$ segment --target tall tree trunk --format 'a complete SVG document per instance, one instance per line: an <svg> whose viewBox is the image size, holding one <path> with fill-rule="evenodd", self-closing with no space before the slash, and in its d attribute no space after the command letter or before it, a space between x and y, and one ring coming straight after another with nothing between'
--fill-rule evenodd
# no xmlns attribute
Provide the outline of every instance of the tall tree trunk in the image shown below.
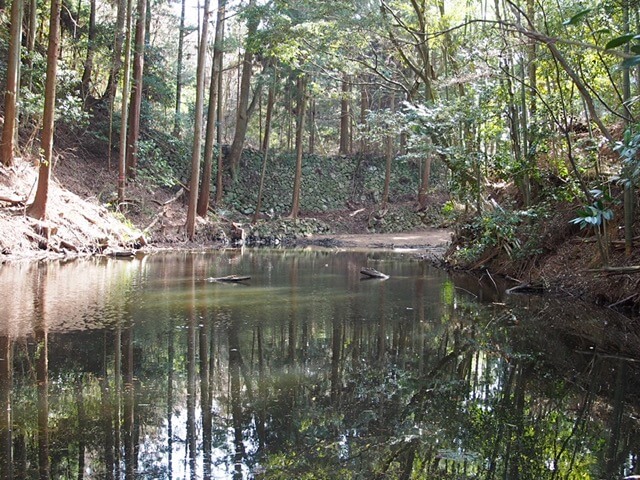
<svg viewBox="0 0 640 480"><path fill-rule="evenodd" d="M5 95L4 114L5 115L0 146L1 163L7 166L13 165L14 153L16 147L15 143L18 119L17 116L17 110L20 80L19 82L20 61L22 28L22 19L24 7L24 0L13 0L11 10L11 20L8 61L7 68L7 79Z"/></svg>
<svg viewBox="0 0 640 480"><path fill-rule="evenodd" d="M124 389L123 394L124 403L122 424L123 430L124 466L126 480L135 478L137 467L135 459L136 455L135 412L135 406L136 392L134 374L134 353L133 334L132 327L128 326L122 333L122 372Z"/></svg>
<svg viewBox="0 0 640 480"><path fill-rule="evenodd" d="M184 44L184 40L186 0L181 0L181 11L179 31L178 42L176 84L176 98L174 118L174 134L176 137L180 137L180 113L181 107L182 85L183 56Z"/></svg>
<svg viewBox="0 0 640 480"><path fill-rule="evenodd" d="M126 165L127 143L128 110L129 111L127 100L129 96L130 80L131 47L132 25L132 16L133 0L127 0L126 5L126 10L124 13L124 19L126 22L126 34L124 58L124 65L122 95L121 116L121 126L119 146L118 177L118 203L120 209L124 203L125 199Z"/></svg>
<svg viewBox="0 0 640 480"><path fill-rule="evenodd" d="M309 124L308 128L309 132L309 140L308 151L310 155L315 155L316 135L316 131L315 127L316 121L316 102L315 97L310 98L309 113Z"/></svg>
<svg viewBox="0 0 640 480"><path fill-rule="evenodd" d="M116 94L120 71L123 65L122 56L122 51L125 40L125 23L127 15L131 15L131 8L127 6L127 0L118 0L113 49L113 53L111 63L111 69L107 85L106 94L109 98L110 104L112 104Z"/></svg>
<svg viewBox="0 0 640 480"><path fill-rule="evenodd" d="M219 86L222 82L223 52L224 17L226 6L225 0L219 0L216 23L210 84L205 143L203 175L200 194L198 201L197 211L198 215L203 217L207 214L210 201L211 179L213 158L216 130L220 131L220 125L217 119L218 115L217 104L223 100L218 96ZM221 148L220 143L217 147Z"/></svg>
<svg viewBox="0 0 640 480"><path fill-rule="evenodd" d="M37 280L34 284L36 295L38 301L35 306L38 321L34 327L34 335L36 346L36 358L37 404L37 430L38 452L38 463L39 479L44 480L50 480L50 444L48 420L49 416L48 365L48 328L45 309L48 276L46 268L38 271ZM55 18L54 12L60 13L60 9L55 10L52 3L52 14L51 18Z"/></svg>
<svg viewBox="0 0 640 480"><path fill-rule="evenodd" d="M224 63L224 55L221 55L220 60L219 80L217 85L218 91L218 98L216 112L216 122L217 126L216 131L216 144L218 145L217 158L216 187L216 193L215 200L216 204L220 204L222 202L223 194L223 177L224 171L222 142L223 134L223 111L224 101L223 97ZM224 42L224 12L221 12L221 18L222 23L221 32L221 42Z"/></svg>
<svg viewBox="0 0 640 480"><path fill-rule="evenodd" d="M187 334L186 371L187 382L186 389L187 394L186 403L186 442L188 462L188 469L190 473L190 478L197 479L196 470L197 446L195 414L197 393L196 392L197 322L195 283L195 274L193 261L193 257L189 258L190 269L191 285L187 308ZM205 7L205 12L204 17L207 16Z"/></svg>
<svg viewBox="0 0 640 480"><path fill-rule="evenodd" d="M125 38L125 19L127 15L127 0L118 0L117 5L117 11L115 29L113 54L111 60L111 67L109 77L107 83L107 88L103 97L107 97L109 111L108 158L108 169L111 170L111 159L113 140L113 114L116 91L122 65L122 50ZM123 199L121 200L119 195L119 203L122 203ZM122 98L128 98L128 91L127 95ZM126 104L125 100L121 103Z"/></svg>
<svg viewBox="0 0 640 480"><path fill-rule="evenodd" d="M428 198L427 193L429 185L429 180L431 168L432 156L432 142L431 137L427 137L427 151L424 157L424 162L422 166L422 172L421 181L418 194L418 203L421 210L426 208Z"/></svg>
<svg viewBox="0 0 640 480"><path fill-rule="evenodd" d="M191 176L186 226L188 239L193 240L195 236L195 223L199 181L201 154L203 118L204 92L206 57L209 17L209 0L205 0L201 36L199 43L198 53L196 95L194 133L194 140L192 152L191 167Z"/></svg>
<svg viewBox="0 0 640 480"><path fill-rule="evenodd" d="M142 98L144 61L145 37L146 13L146 0L138 0L137 5L137 12L134 53L133 66L133 80L129 110L129 126L127 138L126 174L128 178L135 178L136 174L138 158L138 143L140 132L140 122Z"/></svg>
<svg viewBox="0 0 640 480"><path fill-rule="evenodd" d="M209 346L210 318L207 311L204 310L199 327L199 337L198 341L199 351L199 370L200 376L201 414L202 434L203 480L211 480L212 440L212 393L210 383L210 358Z"/></svg>
<svg viewBox="0 0 640 480"><path fill-rule="evenodd" d="M370 108L369 99L369 93L364 78L360 90L360 125L361 133L363 133L366 128L367 118L367 113ZM361 154L365 154L368 152L367 135L362 134L359 148Z"/></svg>
<svg viewBox="0 0 640 480"><path fill-rule="evenodd" d="M91 80L92 76L96 45L96 0L90 0L90 7L89 26L87 42L87 49L82 78L81 83L81 92L85 110L89 108L88 102L91 92Z"/></svg>
<svg viewBox="0 0 640 480"><path fill-rule="evenodd" d="M253 218L253 223L256 223L262 207L262 198L268 158L269 154L270 142L271 126L273 113L273 109L275 101L275 88L277 80L277 76L275 72L273 82L269 90L265 122L265 129L263 145L263 159L258 192L257 197L256 207Z"/></svg>
<svg viewBox="0 0 640 480"><path fill-rule="evenodd" d="M306 78L302 74L297 77L297 88L298 92L297 109L296 138L296 164L293 189L292 206L290 217L296 219L298 215L300 206L300 197L302 170L303 139L305 114Z"/></svg>
<svg viewBox="0 0 640 480"><path fill-rule="evenodd" d="M216 132L216 144L218 145L217 158L216 187L216 192L215 201L218 206L222 202L223 194L223 177L224 171L222 141L222 129L223 107L224 104L223 99L223 58L221 58L218 86L218 99L216 111L216 121L217 125Z"/></svg>
<svg viewBox="0 0 640 480"><path fill-rule="evenodd" d="M53 156L54 119L55 109L57 64L60 46L60 20L61 0L51 0L51 5L49 29L49 38L47 54L47 68L46 72L43 129L41 140L42 157L39 162L38 183L34 201L28 210L30 216L40 219L45 219L49 193L49 182L52 168Z"/></svg>
<svg viewBox="0 0 640 480"><path fill-rule="evenodd" d="M632 255L634 240L634 207L635 201L634 194L631 182L627 181L624 185L623 203L624 207L625 250L625 255L628 259ZM631 99L631 85L630 70L628 66L623 66L623 99L625 126L628 128L632 115L629 107L629 103ZM629 34L630 30L630 9L629 0L623 0L623 25L625 34ZM630 43L625 43L625 51L628 55L630 51Z"/></svg>
<svg viewBox="0 0 640 480"><path fill-rule="evenodd" d="M251 14L247 22L247 32L245 44L245 50L242 62L242 70L238 103L235 134L229 154L228 160L231 170L232 176L235 180L243 148L249 121L255 102L249 103L254 54L253 47L251 46L252 40L255 36L257 31L259 19L257 15ZM250 0L247 8L252 9L256 5L256 0Z"/></svg>
<svg viewBox="0 0 640 480"><path fill-rule="evenodd" d="M103 336L102 367L99 381L100 385L101 420L103 428L104 454L105 473L104 480L114 480L114 443L113 404L115 400L112 393L110 386L108 370L109 346L108 341L112 332L104 331Z"/></svg>
<svg viewBox="0 0 640 480"><path fill-rule="evenodd" d="M341 105L340 128L339 153L345 155L350 153L350 100L349 96L351 91L349 78L346 74L342 79L341 90Z"/></svg>
<svg viewBox="0 0 640 480"><path fill-rule="evenodd" d="M37 373L38 421L38 464L39 476L41 480L50 480L50 459L49 428L48 419L49 413L48 390L48 334L46 326L37 326L35 333L35 337L38 348L38 355L36 367Z"/></svg>
<svg viewBox="0 0 640 480"><path fill-rule="evenodd" d="M35 50L36 35L38 22L37 9L37 0L29 0L28 7L28 17L26 22L27 26L26 39L26 46L28 54L27 62L28 78L26 82L23 82L31 91L33 78L33 56L32 54Z"/></svg>
<svg viewBox="0 0 640 480"><path fill-rule="evenodd" d="M384 139L385 145L385 176L383 193L382 198L382 209L386 208L389 199L391 175L391 169L393 157L394 144L395 136L391 133L393 129L389 125L389 131ZM392 115L395 111L395 99L393 93L389 98L389 114Z"/></svg>
<svg viewBox="0 0 640 480"><path fill-rule="evenodd" d="M0 470L0 480L11 480L13 476L12 437L12 426L11 403L13 384L13 341L9 335L5 334L0 336L0 464L2 467Z"/></svg>

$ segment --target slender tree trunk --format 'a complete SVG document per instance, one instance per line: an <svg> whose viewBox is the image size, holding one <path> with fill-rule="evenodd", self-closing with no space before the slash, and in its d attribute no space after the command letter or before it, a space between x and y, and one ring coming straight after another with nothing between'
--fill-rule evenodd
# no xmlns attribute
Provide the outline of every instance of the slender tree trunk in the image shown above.
<svg viewBox="0 0 640 480"><path fill-rule="evenodd" d="M634 240L634 205L635 201L634 194L631 182L625 182L623 198L624 212L625 244L625 255L628 259L632 255ZM625 125L628 128L632 115L629 107L629 103L631 99L631 86L630 69L626 65L623 69L623 98ZM625 34L630 33L630 9L629 0L623 0L623 25ZM625 51L628 55L630 51L630 46L628 42L625 46Z"/></svg>
<svg viewBox="0 0 640 480"><path fill-rule="evenodd" d="M256 223L262 207L262 198L267 164L269 153L270 138L272 117L275 100L275 87L277 80L277 76L274 72L274 77L273 82L269 90L265 122L265 129L263 145L263 160L260 178L259 190L258 191L256 207L253 218L253 223Z"/></svg>
<svg viewBox="0 0 640 480"><path fill-rule="evenodd" d="M300 75L297 80L298 99L297 108L296 141L296 164L293 189L292 206L290 217L296 219L298 215L300 206L300 197L302 170L303 140L305 112L306 80L304 76Z"/></svg>
<svg viewBox="0 0 640 480"><path fill-rule="evenodd" d="M26 46L28 54L27 62L28 80L22 84L26 84L31 91L32 86L33 76L33 56L32 54L35 50L35 46L37 29L37 0L29 0L28 7L28 11L26 39Z"/></svg>
<svg viewBox="0 0 640 480"><path fill-rule="evenodd" d="M104 480L114 480L114 435L113 410L112 406L115 399L110 388L107 364L109 355L108 350L108 342L111 332L104 331L103 336L103 341L102 364L100 383L101 419L103 428L105 473Z"/></svg>
<svg viewBox="0 0 640 480"><path fill-rule="evenodd" d="M223 162L222 135L223 101L223 58L221 58L218 87L218 99L216 111L216 121L217 125L216 132L216 144L218 145L217 158L216 187L216 194L215 201L218 206L222 202L223 194L223 179L224 167Z"/></svg>
<svg viewBox="0 0 640 480"><path fill-rule="evenodd" d="M342 80L341 89L342 94L341 97L341 107L340 130L339 153L346 155L350 153L350 99L349 97L351 88L350 87L350 81L349 77L345 75Z"/></svg>
<svg viewBox="0 0 640 480"><path fill-rule="evenodd" d="M120 71L123 67L122 52L126 34L125 29L125 22L128 15L131 15L131 8L127 8L127 0L118 0L117 6L117 10L113 48L113 54L111 64L111 69L107 85L106 94L109 98L110 104L112 104L116 94Z"/></svg>
<svg viewBox="0 0 640 480"><path fill-rule="evenodd" d="M2 467L0 470L0 480L11 480L13 476L12 437L12 425L11 404L13 385L13 342L9 335L4 334L0 336L0 464Z"/></svg>
<svg viewBox="0 0 640 480"><path fill-rule="evenodd" d="M121 116L121 126L119 146L118 179L118 201L119 209L125 203L126 164L127 144L127 133L128 119L127 115L129 110L127 100L129 98L130 80L131 47L132 25L132 16L133 0L127 0L126 5L126 10L124 14L124 18L126 22L126 34L124 58L124 65L122 95Z"/></svg>
<svg viewBox="0 0 640 480"><path fill-rule="evenodd" d="M224 171L222 142L223 134L222 128L223 112L223 107L224 103L223 98L223 86L224 74L223 70L224 62L224 55L220 56L218 90L218 98L216 112L216 122L217 126L216 131L216 144L218 145L217 160L216 189L215 203L219 205L222 201L223 195L223 175ZM221 15L222 28L221 26L221 42L224 42L224 12Z"/></svg>
<svg viewBox="0 0 640 480"><path fill-rule="evenodd" d="M209 0L205 0L201 36L199 43L198 54L195 115L194 132L194 140L192 152L191 167L191 176L186 226L188 239L193 240L195 236L195 223L200 169L203 119L204 91L206 59L206 53L208 33L209 15Z"/></svg>
<svg viewBox="0 0 640 480"><path fill-rule="evenodd" d="M309 124L308 128L309 132L309 140L308 151L310 155L315 155L316 133L315 127L316 119L316 102L315 97L310 99L309 112Z"/></svg>
<svg viewBox="0 0 640 480"><path fill-rule="evenodd" d="M87 418L85 410L83 388L83 377L81 374L76 380L75 390L76 394L77 420L78 455L77 459L78 463L77 479L80 480L84 479L85 467L86 439L86 430Z"/></svg>
<svg viewBox="0 0 640 480"><path fill-rule="evenodd" d="M250 106L249 102L251 82L253 66L254 52L250 41L255 37L258 26L258 19L256 15L251 15L247 23L247 32L245 46L245 50L242 62L242 72L239 87L239 93L235 133L228 160L231 170L232 176L235 180L236 177L247 131L250 116L255 105L255 100ZM250 9L255 6L256 0L250 0L247 8Z"/></svg>
<svg viewBox="0 0 640 480"><path fill-rule="evenodd" d="M111 159L113 140L113 116L115 97L117 89L117 85L122 67L122 50L125 37L125 19L127 15L127 0L118 0L117 5L117 14L116 18L114 42L113 54L111 60L111 68L107 84L107 88L104 94L108 100L109 115L108 154L108 169L111 170ZM121 200L119 195L119 203L122 203L123 199ZM128 94L122 98L127 98ZM124 100L122 104L127 104Z"/></svg>
<svg viewBox="0 0 640 480"><path fill-rule="evenodd" d="M137 467L135 460L136 455L135 414L135 404L136 392L134 376L134 352L132 327L128 326L122 333L122 372L124 388L123 395L124 404L122 425L123 429L124 467L126 480L132 480L135 478Z"/></svg>
<svg viewBox="0 0 640 480"><path fill-rule="evenodd" d="M138 158L138 143L140 132L140 122L142 98L144 61L146 13L146 0L138 0L137 5L137 12L134 53L133 66L133 83L131 93L131 98L129 108L129 128L127 134L126 174L128 178L135 178L136 174Z"/></svg>
<svg viewBox="0 0 640 480"><path fill-rule="evenodd" d="M218 7L215 32L214 47L210 82L204 156L203 175L200 194L198 201L197 214L202 217L205 217L208 211L210 200L211 179L213 158L216 130L220 131L220 125L217 119L218 115L217 104L223 102L219 94L219 86L222 82L223 50L223 39L224 19L226 4L225 0L220 0ZM219 150L222 146L218 144Z"/></svg>
<svg viewBox="0 0 640 480"><path fill-rule="evenodd" d="M197 324L195 302L196 304L195 291L195 276L193 266L193 256L189 262L191 265L191 293L187 310L187 341L186 370L187 382L186 389L187 393L186 404L187 415L186 422L186 442L190 478L197 479L196 472L197 445L195 416L197 394L196 393ZM204 17L208 16L205 12Z"/></svg>
<svg viewBox="0 0 640 480"><path fill-rule="evenodd" d="M49 183L53 160L53 143L56 88L57 64L60 46L60 20L61 0L51 0L51 5L49 29L49 40L47 54L47 66L45 86L45 95L43 127L41 142L42 158L39 162L38 184L34 201L28 210L30 216L44 220L46 216L46 212L49 194Z"/></svg>
<svg viewBox="0 0 640 480"><path fill-rule="evenodd" d="M360 89L360 125L361 133L365 132L367 120L367 113L370 107L369 100L369 93L366 86L364 80ZM368 147L366 135L362 134L360 144L360 153L365 155L368 151Z"/></svg>
<svg viewBox="0 0 640 480"><path fill-rule="evenodd" d="M199 337L198 341L199 351L199 366L200 380L202 439L203 473L203 480L211 480L212 441L212 409L210 380L209 361L210 354L209 349L209 342L210 322L208 312L204 311L199 329Z"/></svg>
<svg viewBox="0 0 640 480"><path fill-rule="evenodd" d="M174 118L174 134L176 137L180 137L180 113L181 107L182 85L183 56L184 44L185 17L186 15L186 0L181 0L181 11L179 31L178 42L176 84L176 98Z"/></svg>
<svg viewBox="0 0 640 480"><path fill-rule="evenodd" d="M382 209L386 208L389 198L391 175L391 169L393 157L394 143L394 135L390 132L385 137L385 173L384 188L382 198ZM393 114L395 111L395 99L392 94L389 98L389 115ZM390 131L393 129L389 128Z"/></svg>
<svg viewBox="0 0 640 480"><path fill-rule="evenodd" d="M425 209L427 205L427 201L428 197L427 193L429 186L429 180L431 168L432 156L432 141L430 137L427 138L428 146L427 151L424 157L424 162L422 168L422 173L418 196L418 203L420 209Z"/></svg>
<svg viewBox="0 0 640 480"><path fill-rule="evenodd" d="M86 58L84 64L84 68L81 83L81 92L85 110L89 107L88 102L91 92L91 83L95 53L96 43L96 0L90 0L90 11Z"/></svg>
<svg viewBox="0 0 640 480"><path fill-rule="evenodd" d="M48 278L46 269L41 269L38 273L34 288L38 301L35 306L38 321L34 327L34 334L36 346L36 358L37 404L37 431L38 453L38 470L40 480L50 480L50 459L49 416L48 365L48 328L45 310L45 305L47 298L47 283ZM52 5L52 18L56 17L53 12L60 12L59 7L56 11Z"/></svg>
<svg viewBox="0 0 640 480"><path fill-rule="evenodd" d="M42 329L40 326L36 328L35 334L36 342L38 346L38 355L36 368L37 372L38 410L38 464L39 476L41 480L50 480L50 454L48 417L49 413L48 390L48 333L45 325Z"/></svg>
<svg viewBox="0 0 640 480"><path fill-rule="evenodd" d="M13 0L11 10L11 21L7 70L7 81L5 94L4 115L4 122L0 147L1 163L7 166L13 165L14 157L14 152L16 148L15 141L18 121L17 114L17 110L20 80L19 80L22 27L22 19L24 7L24 0Z"/></svg>

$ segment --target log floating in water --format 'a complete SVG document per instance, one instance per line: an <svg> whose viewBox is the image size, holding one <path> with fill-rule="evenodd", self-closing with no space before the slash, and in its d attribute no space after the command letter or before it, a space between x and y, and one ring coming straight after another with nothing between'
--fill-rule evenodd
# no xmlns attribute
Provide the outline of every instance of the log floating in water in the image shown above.
<svg viewBox="0 0 640 480"><path fill-rule="evenodd" d="M248 280L252 277L249 276L228 275L230 276L218 277L210 277L206 279L206 281L211 282L240 282Z"/></svg>
<svg viewBox="0 0 640 480"><path fill-rule="evenodd" d="M376 278L385 279L389 278L389 276L372 268L366 267L362 267L360 271L360 273L370 278Z"/></svg>
<svg viewBox="0 0 640 480"><path fill-rule="evenodd" d="M121 258L125 258L134 257L136 253L132 250L109 250L105 252L105 255L112 257Z"/></svg>

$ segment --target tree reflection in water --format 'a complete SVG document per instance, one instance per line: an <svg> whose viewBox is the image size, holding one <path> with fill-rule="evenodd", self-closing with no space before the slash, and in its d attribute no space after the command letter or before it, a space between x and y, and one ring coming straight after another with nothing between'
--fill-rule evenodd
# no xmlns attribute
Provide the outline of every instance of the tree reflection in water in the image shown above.
<svg viewBox="0 0 640 480"><path fill-rule="evenodd" d="M638 436L638 339L633 328L616 316L616 329L601 327L614 314L542 297L506 298L468 278L453 278L420 262L390 253L258 251L254 252L155 256L140 264L89 265L86 276L110 267L116 280L102 293L107 298L87 312L80 304L61 321L51 288L65 282L64 268L37 270L33 283L34 315L31 334L16 333L11 322L0 333L0 478L256 478L539 479L618 478L637 471ZM390 280L360 282L358 269L369 263L383 263ZM240 272L252 275L249 285L210 285L201 279ZM74 315L99 319L100 311L109 322L71 331L60 325L81 323ZM615 335L627 327L623 342Z"/></svg>

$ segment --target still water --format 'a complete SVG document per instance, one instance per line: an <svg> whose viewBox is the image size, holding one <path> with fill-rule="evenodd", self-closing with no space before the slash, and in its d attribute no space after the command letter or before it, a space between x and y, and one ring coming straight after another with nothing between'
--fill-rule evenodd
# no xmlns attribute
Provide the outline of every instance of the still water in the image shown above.
<svg viewBox="0 0 640 480"><path fill-rule="evenodd" d="M552 298L503 295L490 277L451 276L406 253L374 251L249 250L224 252L159 254L127 260L107 259L0 266L0 478L293 479L618 479L638 471L639 433L638 331L608 310ZM358 270L367 265L390 275L388 280L363 279ZM206 280L233 274L252 277L242 283L220 283Z"/></svg>

